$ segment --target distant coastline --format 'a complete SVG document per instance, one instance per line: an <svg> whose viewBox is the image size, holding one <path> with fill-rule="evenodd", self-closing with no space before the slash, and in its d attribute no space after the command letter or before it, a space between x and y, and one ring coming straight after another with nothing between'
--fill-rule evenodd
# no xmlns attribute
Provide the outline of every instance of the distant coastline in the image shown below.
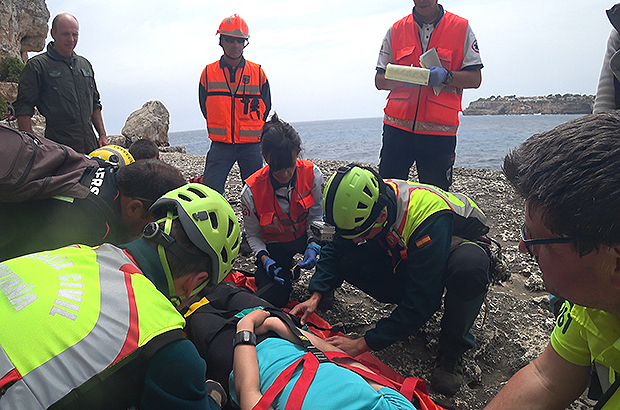
<svg viewBox="0 0 620 410"><path fill-rule="evenodd" d="M470 103L467 108L463 111L463 115L513 115L536 114L591 114L593 109L594 101L594 95L572 94L550 94L546 96L540 96L518 97L514 95L504 96L493 96L486 98L480 98Z"/></svg>

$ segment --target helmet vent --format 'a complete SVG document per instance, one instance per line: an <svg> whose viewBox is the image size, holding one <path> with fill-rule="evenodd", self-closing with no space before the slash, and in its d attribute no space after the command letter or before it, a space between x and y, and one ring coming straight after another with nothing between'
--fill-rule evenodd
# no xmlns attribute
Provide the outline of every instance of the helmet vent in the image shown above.
<svg viewBox="0 0 620 410"><path fill-rule="evenodd" d="M178 198L183 200L187 202L191 202L192 200L192 199L183 193L179 193L178 196Z"/></svg>
<svg viewBox="0 0 620 410"><path fill-rule="evenodd" d="M221 258L223 263L227 263L228 261L228 254L225 247L223 247L221 253Z"/></svg>
<svg viewBox="0 0 620 410"><path fill-rule="evenodd" d="M218 228L218 220L217 216L215 212L210 212L209 215L209 219L211 222L212 228L215 230L219 229Z"/></svg>
<svg viewBox="0 0 620 410"><path fill-rule="evenodd" d="M363 190L363 191L368 197L372 198L373 196L373 194L368 186L365 186Z"/></svg>
<svg viewBox="0 0 620 410"><path fill-rule="evenodd" d="M361 222L364 221L364 217L356 217L355 219L355 223Z"/></svg>
<svg viewBox="0 0 620 410"><path fill-rule="evenodd" d="M203 191L196 189L192 187L188 187L188 189L187 190L193 193L197 196L201 198L205 198L207 197Z"/></svg>
<svg viewBox="0 0 620 410"><path fill-rule="evenodd" d="M367 209L368 207L368 205L364 203L360 202L358 202L357 209Z"/></svg>
<svg viewBox="0 0 620 410"><path fill-rule="evenodd" d="M231 237L231 236L233 233L235 225L233 221L229 217L228 222L229 220L228 228L227 237Z"/></svg>

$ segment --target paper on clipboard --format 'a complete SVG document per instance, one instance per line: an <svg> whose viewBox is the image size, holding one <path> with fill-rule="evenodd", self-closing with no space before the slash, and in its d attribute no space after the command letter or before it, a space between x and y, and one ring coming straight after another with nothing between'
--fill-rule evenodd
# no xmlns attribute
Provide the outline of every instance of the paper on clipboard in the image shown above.
<svg viewBox="0 0 620 410"><path fill-rule="evenodd" d="M422 67L429 69L433 66L442 67L438 54L434 47L424 52L420 57L420 63ZM446 84L440 84L433 87L435 95L439 95L440 91Z"/></svg>
<svg viewBox="0 0 620 410"><path fill-rule="evenodd" d="M388 62L385 73L385 78L391 80L395 80L408 83L425 86L428 85L428 81L430 76L430 71L425 68L397 65L389 63Z"/></svg>

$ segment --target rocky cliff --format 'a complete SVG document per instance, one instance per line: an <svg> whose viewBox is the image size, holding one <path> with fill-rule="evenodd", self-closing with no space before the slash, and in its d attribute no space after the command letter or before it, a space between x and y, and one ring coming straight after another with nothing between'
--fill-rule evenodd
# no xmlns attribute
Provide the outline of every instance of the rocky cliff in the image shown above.
<svg viewBox="0 0 620 410"><path fill-rule="evenodd" d="M51 16L44 0L2 0L0 3L0 58L11 57L19 57L25 62L28 58L27 53L33 51L41 51L44 47L48 29L48 21Z"/></svg>
<svg viewBox="0 0 620 410"><path fill-rule="evenodd" d="M472 101L463 112L464 115L510 115L533 114L591 114L594 103L594 95L568 94L551 94L546 96L518 97L514 95L506 96L493 96Z"/></svg>

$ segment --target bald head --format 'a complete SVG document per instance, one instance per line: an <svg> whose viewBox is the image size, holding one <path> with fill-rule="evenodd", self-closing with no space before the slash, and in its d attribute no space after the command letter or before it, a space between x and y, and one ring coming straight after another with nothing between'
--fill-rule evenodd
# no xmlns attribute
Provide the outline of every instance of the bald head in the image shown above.
<svg viewBox="0 0 620 410"><path fill-rule="evenodd" d="M61 56L66 57L71 56L73 51L77 44L79 33L79 24L76 18L72 15L68 13L61 13L54 18L52 22L51 35L54 40L54 48Z"/></svg>

